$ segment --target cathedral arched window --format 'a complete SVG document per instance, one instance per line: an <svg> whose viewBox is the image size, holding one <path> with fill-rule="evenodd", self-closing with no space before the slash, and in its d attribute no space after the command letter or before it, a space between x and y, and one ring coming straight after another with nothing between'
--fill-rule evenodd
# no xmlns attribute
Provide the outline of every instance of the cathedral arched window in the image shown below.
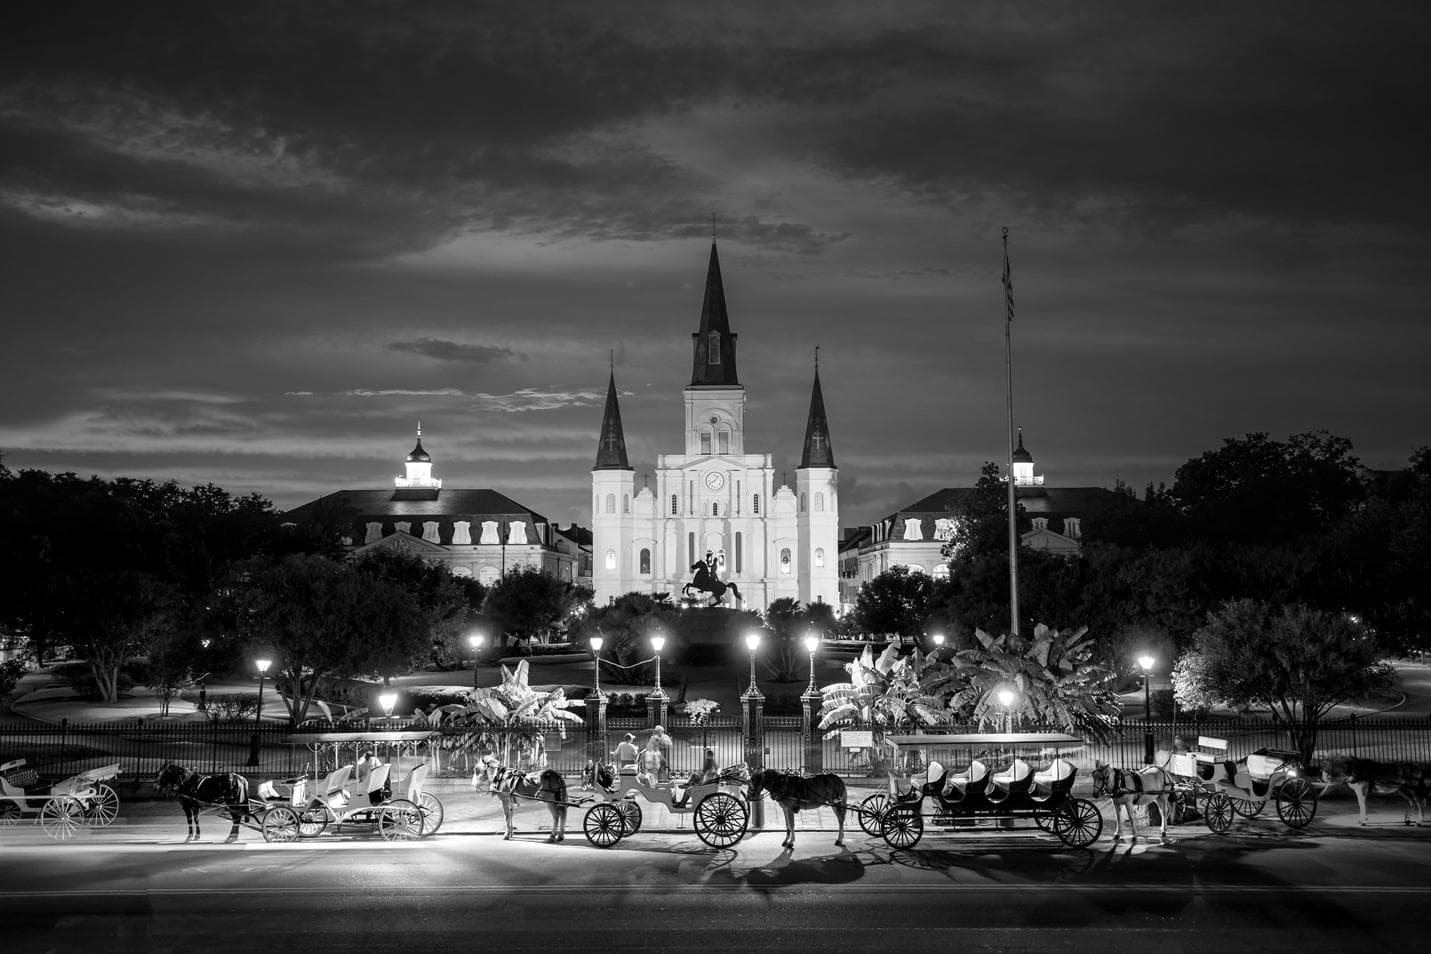
<svg viewBox="0 0 1431 954"><path fill-rule="evenodd" d="M752 511L753 515L758 516L760 515L760 496L758 493L753 496L753 507Z"/></svg>
<svg viewBox="0 0 1431 954"><path fill-rule="evenodd" d="M787 575L791 573L792 554L790 548L782 548L780 555L780 573Z"/></svg>
<svg viewBox="0 0 1431 954"><path fill-rule="evenodd" d="M825 552L823 548L816 548L814 556L815 566L818 567L825 567Z"/></svg>
<svg viewBox="0 0 1431 954"><path fill-rule="evenodd" d="M711 331L708 337L708 364L713 365L717 365L721 364L721 348L720 333L717 331Z"/></svg>
<svg viewBox="0 0 1431 954"><path fill-rule="evenodd" d="M623 513L628 514L631 512L630 507L630 501L629 494L623 494L622 499L622 503Z"/></svg>
<svg viewBox="0 0 1431 954"><path fill-rule="evenodd" d="M695 561L695 535L693 531L688 534L688 557L687 561L688 565L693 565Z"/></svg>
<svg viewBox="0 0 1431 954"><path fill-rule="evenodd" d="M681 512L681 498L675 494L671 494L671 516L675 516Z"/></svg>
<svg viewBox="0 0 1431 954"><path fill-rule="evenodd" d="M717 447L718 453L725 454L730 454L730 431L722 429L717 432Z"/></svg>
<svg viewBox="0 0 1431 954"><path fill-rule="evenodd" d="M825 502L823 493L817 492L815 495L815 512L823 512L825 508L824 505Z"/></svg>
<svg viewBox="0 0 1431 954"><path fill-rule="evenodd" d="M719 517L719 506L718 502L712 502L712 517Z"/></svg>
<svg viewBox="0 0 1431 954"><path fill-rule="evenodd" d="M708 455L712 453L712 435L708 430L702 429L700 436L700 453L704 455Z"/></svg>
<svg viewBox="0 0 1431 954"><path fill-rule="evenodd" d="M716 553L716 558L718 575L724 578L726 575L727 563L726 552L723 548Z"/></svg>
<svg viewBox="0 0 1431 954"><path fill-rule="evenodd" d="M612 570L616 568L616 554L614 549L607 548L605 555L605 568L608 570Z"/></svg>
<svg viewBox="0 0 1431 954"><path fill-rule="evenodd" d="M651 572L651 550L648 548L641 548L639 556L639 572L643 575L649 575Z"/></svg>
<svg viewBox="0 0 1431 954"><path fill-rule="evenodd" d="M605 512L609 514L615 513L615 495L611 493L608 493L605 499L606 503Z"/></svg>
<svg viewBox="0 0 1431 954"><path fill-rule="evenodd" d="M807 511L807 493L801 491L799 501L799 509L802 513Z"/></svg>

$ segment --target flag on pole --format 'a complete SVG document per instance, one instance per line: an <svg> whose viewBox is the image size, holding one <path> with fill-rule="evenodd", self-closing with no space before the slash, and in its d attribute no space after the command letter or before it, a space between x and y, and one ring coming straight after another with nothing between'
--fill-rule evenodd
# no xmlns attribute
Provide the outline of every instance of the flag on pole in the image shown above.
<svg viewBox="0 0 1431 954"><path fill-rule="evenodd" d="M1008 230L1005 226L1002 231L1003 241L1003 274L1002 279L1005 290L1006 304L1006 320L1012 322L1015 313L1012 283L1011 268L1008 251Z"/></svg>

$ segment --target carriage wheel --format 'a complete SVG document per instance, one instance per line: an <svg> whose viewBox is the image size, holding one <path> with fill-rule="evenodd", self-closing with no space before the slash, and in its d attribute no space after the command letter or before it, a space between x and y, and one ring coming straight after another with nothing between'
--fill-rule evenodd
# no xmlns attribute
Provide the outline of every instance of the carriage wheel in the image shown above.
<svg viewBox="0 0 1431 954"><path fill-rule="evenodd" d="M322 834L328 823L327 811L320 805L314 805L296 813L298 817L298 830L300 838L312 838Z"/></svg>
<svg viewBox="0 0 1431 954"><path fill-rule="evenodd" d="M881 833L888 846L899 849L913 848L921 840L924 828L922 816L918 805L896 805L885 812L881 820Z"/></svg>
<svg viewBox="0 0 1431 954"><path fill-rule="evenodd" d="M18 825L21 819L22 813L20 806L11 801L5 800L0 800L0 827L12 827Z"/></svg>
<svg viewBox="0 0 1431 954"><path fill-rule="evenodd" d="M877 793L867 797L861 801L857 811L858 822L860 827L867 835L878 836L882 834L882 819L890 804L890 799L888 795L883 793Z"/></svg>
<svg viewBox="0 0 1431 954"><path fill-rule="evenodd" d="M735 844L746 834L748 823L747 808L740 800L725 792L715 792L704 798L696 807L692 823L699 838L712 848L725 848Z"/></svg>
<svg viewBox="0 0 1431 954"><path fill-rule="evenodd" d="M1184 792L1176 792L1169 797L1170 815L1170 824L1177 826L1184 824L1196 818L1199 813L1196 806L1196 795Z"/></svg>
<svg viewBox="0 0 1431 954"><path fill-rule="evenodd" d="M1266 802L1244 799L1229 795L1233 812L1245 818L1254 818L1261 814L1266 806Z"/></svg>
<svg viewBox="0 0 1431 954"><path fill-rule="evenodd" d="M440 800L432 793L424 791L418 797L417 804L422 815L422 830L424 836L435 834L441 826L445 818L444 808Z"/></svg>
<svg viewBox="0 0 1431 954"><path fill-rule="evenodd" d="M288 843L296 841L301 835L301 826L298 814L287 806L276 806L264 813L261 823L261 831L266 842L279 843Z"/></svg>
<svg viewBox="0 0 1431 954"><path fill-rule="evenodd" d="M88 798L83 806L83 813L88 823L93 826L107 826L113 823L118 814L119 798L113 788L103 783L98 783L95 788L93 795Z"/></svg>
<svg viewBox="0 0 1431 954"><path fill-rule="evenodd" d="M1052 821L1055 833L1067 845L1080 848L1089 846L1101 835L1103 820L1100 812L1094 803L1086 799L1076 798L1068 801L1057 813L1059 817Z"/></svg>
<svg viewBox="0 0 1431 954"><path fill-rule="evenodd" d="M642 810L634 799L627 799L617 803L617 807L622 816L625 827L625 835L635 834L639 830L643 820Z"/></svg>
<svg viewBox="0 0 1431 954"><path fill-rule="evenodd" d="M1035 808L1033 815L1033 819L1037 827L1042 831L1053 834L1058 834L1059 821L1062 816L1059 810L1052 810L1045 808Z"/></svg>
<svg viewBox="0 0 1431 954"><path fill-rule="evenodd" d="M1278 788L1276 795L1276 806L1278 815L1287 826L1296 829L1304 828L1315 816L1317 808L1317 796L1314 788L1308 780L1300 777L1295 777L1288 780Z"/></svg>
<svg viewBox="0 0 1431 954"><path fill-rule="evenodd" d="M377 814L377 823L380 835L387 841L409 841L418 839L424 835L424 822L422 810L414 803L405 799L397 799L382 805Z"/></svg>
<svg viewBox="0 0 1431 954"><path fill-rule="evenodd" d="M78 832L84 820L83 807L77 799L69 796L64 796L49 799L43 804L38 821L43 829L53 840L67 840L73 838Z"/></svg>
<svg viewBox="0 0 1431 954"><path fill-rule="evenodd" d="M587 840L595 847L608 848L617 844L625 833L625 822L622 814L615 806L601 801L588 809L583 820L583 827Z"/></svg>
<svg viewBox="0 0 1431 954"><path fill-rule="evenodd" d="M1232 804L1232 799L1224 793L1216 792L1208 797L1204 806L1204 814L1207 827L1215 833L1224 833L1230 828L1235 814Z"/></svg>

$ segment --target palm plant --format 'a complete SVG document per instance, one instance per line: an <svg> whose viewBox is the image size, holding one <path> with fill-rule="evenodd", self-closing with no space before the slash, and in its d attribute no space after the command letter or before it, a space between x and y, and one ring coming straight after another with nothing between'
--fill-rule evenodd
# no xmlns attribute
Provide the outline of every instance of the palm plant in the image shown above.
<svg viewBox="0 0 1431 954"><path fill-rule="evenodd" d="M437 726L471 726L475 731L464 736L460 744L469 749L476 744L501 750L503 764L512 764L513 746L520 764L540 763L544 756L544 731L554 724L564 739L566 723L581 723L583 718L569 709L570 702L560 687L549 691L534 689L529 684L529 668L526 660L520 660L513 669L501 665L502 682L497 686L466 691L470 702L465 706L453 705L440 707L427 714L418 713L421 721Z"/></svg>
<svg viewBox="0 0 1431 954"><path fill-rule="evenodd" d="M859 659L845 665L851 682L823 686L818 728L832 733L846 727L868 728L872 731L874 744L870 761L871 772L876 775L883 771L894 755L894 746L885 739L890 732L913 727L917 723L935 725L943 719L939 698L924 691L920 681L926 658L917 650L903 658L899 658L897 645L891 642L876 659L870 646L865 647Z"/></svg>
<svg viewBox="0 0 1431 954"><path fill-rule="evenodd" d="M1005 634L995 637L976 629L978 646L956 652L923 666L920 687L925 694L945 701L943 706L950 714L983 727L997 725L1005 713L996 693L1010 687L1018 693L1010 714L1015 720L1027 724L1080 732L1101 739L1111 734L1119 709L1110 685L1117 676L1113 667L1094 661L1095 644L1086 627L1060 632L1039 623L1030 636Z"/></svg>

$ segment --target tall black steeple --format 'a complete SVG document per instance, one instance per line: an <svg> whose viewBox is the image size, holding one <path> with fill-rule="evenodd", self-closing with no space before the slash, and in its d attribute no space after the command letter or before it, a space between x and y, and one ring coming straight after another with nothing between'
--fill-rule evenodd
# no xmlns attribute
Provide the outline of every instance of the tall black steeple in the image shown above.
<svg viewBox="0 0 1431 954"><path fill-rule="evenodd" d="M716 246L713 240L711 251L699 330L693 336L693 372L690 386L739 387L736 369L736 335L730 332L727 310Z"/></svg>
<svg viewBox="0 0 1431 954"><path fill-rule="evenodd" d="M595 470L631 470L626 450L613 369L611 373L599 441Z"/></svg>
<svg viewBox="0 0 1431 954"><path fill-rule="evenodd" d="M814 381L800 468L821 467L835 468L835 463L819 377L818 352L817 347Z"/></svg>

